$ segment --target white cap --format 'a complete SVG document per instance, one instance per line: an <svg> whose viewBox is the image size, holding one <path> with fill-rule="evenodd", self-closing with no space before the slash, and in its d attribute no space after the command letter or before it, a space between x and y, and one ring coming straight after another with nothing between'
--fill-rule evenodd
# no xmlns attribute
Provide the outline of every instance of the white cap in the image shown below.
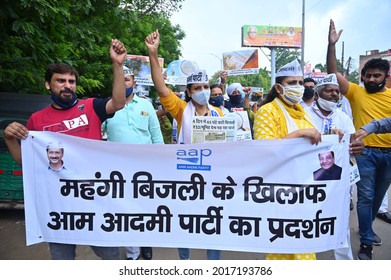
<svg viewBox="0 0 391 280"><path fill-rule="evenodd" d="M328 84L333 85L339 86L338 81L336 75L337 74L331 73L333 74L329 74L321 80L320 80L316 86L316 88L321 87L319 86L330 85Z"/></svg>
<svg viewBox="0 0 391 280"><path fill-rule="evenodd" d="M55 142L49 142L47 146L47 149L63 149L63 147L62 142L58 141L53 141Z"/></svg>
<svg viewBox="0 0 391 280"><path fill-rule="evenodd" d="M230 85L229 85L227 89L227 93L229 96L232 95L232 94L236 89L240 91L243 91L243 88L241 84L239 83L234 83Z"/></svg>
<svg viewBox="0 0 391 280"><path fill-rule="evenodd" d="M285 65L278 70L275 77L296 76L303 76L303 72L300 64L296 58L295 60Z"/></svg>
<svg viewBox="0 0 391 280"><path fill-rule="evenodd" d="M199 84L208 83L208 77L205 71L206 70L200 70L190 74L187 78L187 84Z"/></svg>
<svg viewBox="0 0 391 280"><path fill-rule="evenodd" d="M133 72L127 67L124 65L123 66L123 70L125 78L127 76L134 76Z"/></svg>

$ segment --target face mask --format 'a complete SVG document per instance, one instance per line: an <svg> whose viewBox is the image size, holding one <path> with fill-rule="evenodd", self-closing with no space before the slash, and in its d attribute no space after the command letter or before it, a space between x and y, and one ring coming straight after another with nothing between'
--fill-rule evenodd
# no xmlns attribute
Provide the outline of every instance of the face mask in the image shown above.
<svg viewBox="0 0 391 280"><path fill-rule="evenodd" d="M207 104L210 97L210 90L208 89L204 89L206 90L203 90L191 95L191 97L197 104L201 105L205 105Z"/></svg>
<svg viewBox="0 0 391 280"><path fill-rule="evenodd" d="M133 92L133 87L129 87L131 88L126 88L126 98L128 98Z"/></svg>
<svg viewBox="0 0 391 280"><path fill-rule="evenodd" d="M338 102L334 102L328 101L322 98L318 97L317 102L320 108L326 111L331 112L335 110L337 108Z"/></svg>
<svg viewBox="0 0 391 280"><path fill-rule="evenodd" d="M209 103L214 106L216 107L220 107L223 103L224 101L224 97L222 96L218 96L216 97L210 98Z"/></svg>
<svg viewBox="0 0 391 280"><path fill-rule="evenodd" d="M62 100L53 93L51 91L51 97L52 101L63 109L68 109L74 106L77 102L77 98L75 93L73 93L72 99L70 101L66 102L63 100Z"/></svg>
<svg viewBox="0 0 391 280"><path fill-rule="evenodd" d="M304 94L303 93L303 98L304 100L308 100L312 98L313 98L314 94L314 90L313 89L309 87L305 87Z"/></svg>
<svg viewBox="0 0 391 280"><path fill-rule="evenodd" d="M241 99L244 99L245 97L245 92L242 91L241 94Z"/></svg>
<svg viewBox="0 0 391 280"><path fill-rule="evenodd" d="M288 85L284 87L284 86L281 85L279 86L283 88L283 93L279 95L282 97L282 98L287 104L292 105L296 104L302 99L304 91L304 86L300 85Z"/></svg>
<svg viewBox="0 0 391 280"><path fill-rule="evenodd" d="M386 79L385 79L379 84L373 82L367 83L364 82L364 86L366 89L368 93L375 93L382 90L384 87L386 83Z"/></svg>
<svg viewBox="0 0 391 280"><path fill-rule="evenodd" d="M240 103L242 100L242 95L230 95L229 98L232 104L240 104ZM244 93L243 94L244 96Z"/></svg>

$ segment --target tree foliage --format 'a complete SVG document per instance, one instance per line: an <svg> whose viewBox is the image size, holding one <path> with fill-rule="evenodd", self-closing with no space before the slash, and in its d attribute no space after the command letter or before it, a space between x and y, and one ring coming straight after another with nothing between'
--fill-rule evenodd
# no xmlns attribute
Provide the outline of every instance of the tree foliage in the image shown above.
<svg viewBox="0 0 391 280"><path fill-rule="evenodd" d="M172 26L167 16L181 7L182 0L165 1L161 0L128 1L118 0L88 0L84 1L70 0L3 0L0 16L0 91L4 91L44 93L44 72L48 64L62 62L68 63L76 68L81 76L78 82L78 94L104 96L110 95L112 86L112 69L108 50L112 38L119 38L125 45L129 54L146 55L144 40L147 35L154 30L159 29L165 42L170 44L162 44L160 53L168 62L177 59L180 55L180 41L185 35L179 26Z"/></svg>
<svg viewBox="0 0 391 280"><path fill-rule="evenodd" d="M297 50L299 49L281 48L276 48L276 71L286 64L291 62L296 59L298 59L299 62L301 62L300 56L301 58L301 52Z"/></svg>
<svg viewBox="0 0 391 280"><path fill-rule="evenodd" d="M359 82L359 73L357 68L352 70L351 68L347 74L347 69L342 65L341 60L337 59L337 68L338 72L339 72L346 75L346 79L351 82L358 84ZM314 69L317 69L321 71L319 72L323 72L327 73L327 66L328 65L319 63L315 65Z"/></svg>
<svg viewBox="0 0 391 280"><path fill-rule="evenodd" d="M160 13L167 17L171 16L173 12L178 11L182 7L181 3L184 0L153 0L155 1L147 0L121 0L121 5L129 10L134 10L138 12L141 17L155 13Z"/></svg>

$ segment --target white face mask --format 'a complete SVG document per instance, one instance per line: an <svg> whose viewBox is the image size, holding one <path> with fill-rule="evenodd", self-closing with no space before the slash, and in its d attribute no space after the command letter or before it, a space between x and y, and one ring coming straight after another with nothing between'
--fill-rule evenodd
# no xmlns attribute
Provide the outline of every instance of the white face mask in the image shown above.
<svg viewBox="0 0 391 280"><path fill-rule="evenodd" d="M210 96L210 89L207 89L200 91L191 95L191 97L197 104L202 105L206 105L208 103Z"/></svg>
<svg viewBox="0 0 391 280"><path fill-rule="evenodd" d="M336 102L328 101L320 97L318 97L317 102L320 108L326 111L332 112L333 111L337 108L338 102Z"/></svg>
<svg viewBox="0 0 391 280"><path fill-rule="evenodd" d="M283 89L283 93L281 94L280 95L285 102L290 105L292 105L296 104L300 101L301 101L305 90L304 86L300 85L290 85L284 86L280 85Z"/></svg>

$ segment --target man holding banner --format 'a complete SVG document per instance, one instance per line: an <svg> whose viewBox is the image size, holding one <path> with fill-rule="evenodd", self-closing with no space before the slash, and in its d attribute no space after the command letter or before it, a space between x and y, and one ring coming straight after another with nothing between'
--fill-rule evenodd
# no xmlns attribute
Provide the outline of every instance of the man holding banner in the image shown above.
<svg viewBox="0 0 391 280"><path fill-rule="evenodd" d="M51 106L33 114L27 122L27 127L15 121L6 127L4 134L5 141L12 156L20 164L22 164L22 157L20 139L26 139L30 131L46 131L57 132L90 139L101 140L101 124L104 120L113 116L115 112L124 107L125 101L125 85L123 75L123 68L122 64L126 56L126 49L122 42L115 39L111 41L110 50L110 57L112 62L114 74L114 81L112 94L112 98L101 99L91 98L83 100L78 100L76 96L77 81L79 77L78 72L71 66L65 63L57 64L50 64L47 68L45 75L45 87L51 94L53 102ZM53 259L59 259L64 260L75 259L76 253L76 244L65 244L48 242L51 253ZM107 247L91 246L96 255L103 259L119 259L120 256L118 247ZM29 162L24 162L24 167L30 164Z"/></svg>

